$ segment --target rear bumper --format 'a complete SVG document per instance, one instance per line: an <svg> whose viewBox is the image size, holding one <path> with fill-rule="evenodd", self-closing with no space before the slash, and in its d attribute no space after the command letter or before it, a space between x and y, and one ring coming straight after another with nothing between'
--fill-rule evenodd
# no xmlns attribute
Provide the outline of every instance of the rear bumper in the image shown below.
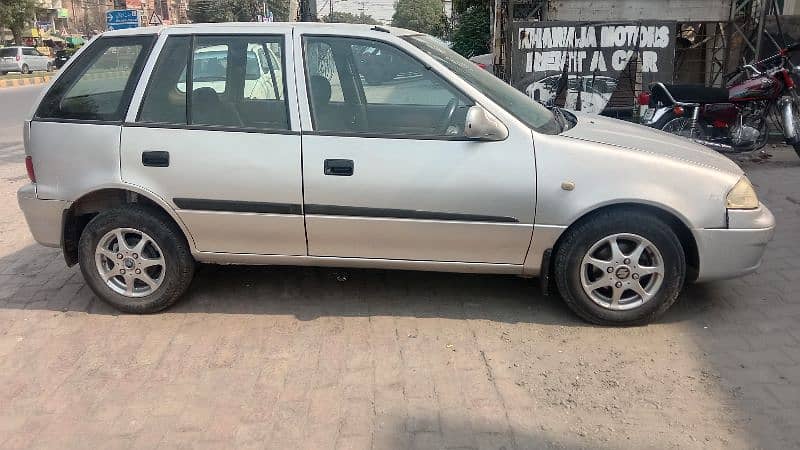
<svg viewBox="0 0 800 450"><path fill-rule="evenodd" d="M0 63L0 71L8 72L17 71L21 71L21 64L17 62L13 62L15 63Z"/></svg>
<svg viewBox="0 0 800 450"><path fill-rule="evenodd" d="M42 245L50 247L61 247L63 224L63 212L70 207L71 202L58 200L45 200L36 198L35 186L31 183L19 189L17 194L19 206L23 212L31 232L35 240Z"/></svg>
<svg viewBox="0 0 800 450"><path fill-rule="evenodd" d="M749 211L729 211L729 229L706 229L694 230L698 248L700 266L697 281L710 281L737 277L756 271L760 265L766 246L773 236L775 227L775 220L773 214L762 204L758 209Z"/></svg>

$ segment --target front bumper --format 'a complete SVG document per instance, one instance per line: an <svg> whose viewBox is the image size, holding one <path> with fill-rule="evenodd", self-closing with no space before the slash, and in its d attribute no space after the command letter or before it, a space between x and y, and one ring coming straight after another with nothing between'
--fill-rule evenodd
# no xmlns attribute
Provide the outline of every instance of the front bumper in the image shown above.
<svg viewBox="0 0 800 450"><path fill-rule="evenodd" d="M728 217L729 229L704 229L694 230L698 248L700 266L697 281L710 281L737 277L751 273L759 268L767 243L772 239L775 227L775 220L773 215L764 205L760 205L756 210L728 210Z"/></svg>
<svg viewBox="0 0 800 450"><path fill-rule="evenodd" d="M37 198L34 184L29 184L19 189L17 194L19 206L23 212L31 232L35 240L42 245L50 247L61 247L63 224L63 212L70 207L71 202L58 200L46 200Z"/></svg>

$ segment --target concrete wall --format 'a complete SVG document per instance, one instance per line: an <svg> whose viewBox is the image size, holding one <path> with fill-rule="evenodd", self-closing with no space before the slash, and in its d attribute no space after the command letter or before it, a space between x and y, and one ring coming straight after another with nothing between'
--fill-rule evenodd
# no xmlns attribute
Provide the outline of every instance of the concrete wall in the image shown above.
<svg viewBox="0 0 800 450"><path fill-rule="evenodd" d="M727 21L730 13L731 0L550 0L548 10L548 20L585 20L589 21L654 19L684 21Z"/></svg>

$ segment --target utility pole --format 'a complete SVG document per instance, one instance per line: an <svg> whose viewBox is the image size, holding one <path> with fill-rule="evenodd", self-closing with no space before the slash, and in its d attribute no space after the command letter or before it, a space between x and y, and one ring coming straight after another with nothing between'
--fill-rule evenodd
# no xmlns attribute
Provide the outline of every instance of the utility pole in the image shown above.
<svg viewBox="0 0 800 450"><path fill-rule="evenodd" d="M293 21L297 21L298 19L298 13L299 7L298 0L289 0L289 4L288 21L292 22Z"/></svg>

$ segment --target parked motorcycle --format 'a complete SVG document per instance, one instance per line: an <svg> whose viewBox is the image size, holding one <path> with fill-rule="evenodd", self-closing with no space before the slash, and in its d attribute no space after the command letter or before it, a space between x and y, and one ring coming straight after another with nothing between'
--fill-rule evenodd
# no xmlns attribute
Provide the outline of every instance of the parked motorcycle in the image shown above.
<svg viewBox="0 0 800 450"><path fill-rule="evenodd" d="M642 124L691 139L720 152L745 152L757 150L766 145L768 137L768 115L773 116L773 122L781 128L786 141L800 155L800 87L796 86L795 77L800 77L800 67L793 67L788 55L793 51L800 49L800 42L781 50L778 54L739 69L730 76L745 75L746 80L732 83L728 88L712 88L701 85L676 85L657 83L650 86L650 92L641 92L637 103L648 108L643 117Z"/></svg>

